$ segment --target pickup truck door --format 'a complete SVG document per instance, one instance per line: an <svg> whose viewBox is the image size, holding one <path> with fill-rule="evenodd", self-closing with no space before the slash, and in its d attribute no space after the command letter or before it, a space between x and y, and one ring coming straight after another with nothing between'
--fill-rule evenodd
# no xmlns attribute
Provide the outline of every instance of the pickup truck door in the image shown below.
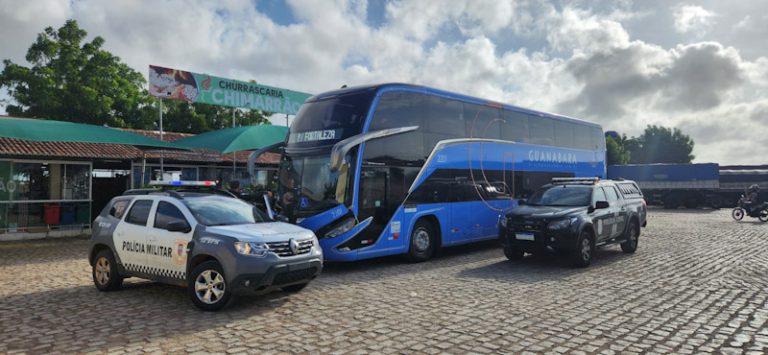
<svg viewBox="0 0 768 355"><path fill-rule="evenodd" d="M619 192L612 186L603 186L610 205L610 209L612 213L612 217L610 218L611 226L611 238L614 238L623 234L628 214L625 202L620 196Z"/></svg>
<svg viewBox="0 0 768 355"><path fill-rule="evenodd" d="M609 239L612 231L609 224L609 219L613 214L610 207L603 209L595 209L591 215L596 237L596 242L598 242ZM595 187L592 197L592 206L594 207L597 201L608 201L606 194L602 187Z"/></svg>

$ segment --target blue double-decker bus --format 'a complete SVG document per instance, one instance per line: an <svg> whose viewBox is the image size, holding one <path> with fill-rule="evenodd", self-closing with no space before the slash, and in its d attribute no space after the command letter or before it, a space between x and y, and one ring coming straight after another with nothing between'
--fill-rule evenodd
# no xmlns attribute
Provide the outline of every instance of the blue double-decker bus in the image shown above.
<svg viewBox="0 0 768 355"><path fill-rule="evenodd" d="M343 89L316 95L305 102L292 124L284 147L278 175L278 202L283 214L302 226L313 230L319 239L327 261L349 261L403 253L415 261L428 260L438 248L496 238L498 215L516 206L518 201L555 177L605 177L605 142L602 129L597 124L557 115L535 111L426 87L403 84L378 85Z"/></svg>

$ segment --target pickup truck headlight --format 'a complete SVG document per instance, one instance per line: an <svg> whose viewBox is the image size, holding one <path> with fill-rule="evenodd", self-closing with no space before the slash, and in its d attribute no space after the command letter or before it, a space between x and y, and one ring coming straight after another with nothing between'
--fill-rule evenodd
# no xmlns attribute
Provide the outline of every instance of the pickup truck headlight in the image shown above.
<svg viewBox="0 0 768 355"><path fill-rule="evenodd" d="M344 233L350 230L354 227L355 223L355 219L352 217L348 217L332 229L325 233L324 237L328 238L335 237Z"/></svg>
<svg viewBox="0 0 768 355"><path fill-rule="evenodd" d="M258 242L235 242L235 249L241 254L260 257L265 256L269 252L269 248L267 244Z"/></svg>
<svg viewBox="0 0 768 355"><path fill-rule="evenodd" d="M553 221L548 224L548 229L553 230L560 230L565 229L571 226L571 224L575 222L578 219L575 217L571 217L571 218Z"/></svg>

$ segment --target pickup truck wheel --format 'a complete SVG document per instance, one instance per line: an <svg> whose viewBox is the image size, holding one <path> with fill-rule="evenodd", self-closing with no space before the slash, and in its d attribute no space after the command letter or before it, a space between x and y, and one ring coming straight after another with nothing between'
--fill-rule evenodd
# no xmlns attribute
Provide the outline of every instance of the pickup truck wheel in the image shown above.
<svg viewBox="0 0 768 355"><path fill-rule="evenodd" d="M206 311L216 311L222 309L228 302L232 296L232 292L227 282L221 266L217 261L207 261L195 267L188 278L188 290L193 303L199 308Z"/></svg>
<svg viewBox="0 0 768 355"><path fill-rule="evenodd" d="M593 237L591 233L587 230L585 230L580 233L577 243L576 248L572 252L572 261L574 266L579 267L585 267L590 265L595 249Z"/></svg>
<svg viewBox="0 0 768 355"><path fill-rule="evenodd" d="M108 249L104 249L98 253L93 263L92 272L93 281L96 287L100 291L111 291L119 289L122 285L123 281L123 277L119 274L113 253Z"/></svg>
<svg viewBox="0 0 768 355"><path fill-rule="evenodd" d="M302 283L304 284L299 284L282 287L281 290L285 292L293 293L298 292L304 289L308 284L309 283Z"/></svg>
<svg viewBox="0 0 768 355"><path fill-rule="evenodd" d="M508 260L513 261L518 261L522 260L525 254L525 253L521 248L517 247L504 247L504 253Z"/></svg>
<svg viewBox="0 0 768 355"><path fill-rule="evenodd" d="M631 220L629 225L625 233L625 241L622 243L620 245L623 252L630 254L635 252L638 246L639 229L635 220Z"/></svg>

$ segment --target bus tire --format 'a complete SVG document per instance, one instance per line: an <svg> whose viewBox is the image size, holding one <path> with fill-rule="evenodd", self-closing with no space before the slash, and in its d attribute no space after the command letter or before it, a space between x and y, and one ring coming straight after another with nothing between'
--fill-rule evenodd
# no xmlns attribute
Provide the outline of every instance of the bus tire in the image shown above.
<svg viewBox="0 0 768 355"><path fill-rule="evenodd" d="M420 219L414 226L411 234L408 255L409 260L413 262L422 262L431 258L437 246L437 236L433 225L425 219Z"/></svg>

